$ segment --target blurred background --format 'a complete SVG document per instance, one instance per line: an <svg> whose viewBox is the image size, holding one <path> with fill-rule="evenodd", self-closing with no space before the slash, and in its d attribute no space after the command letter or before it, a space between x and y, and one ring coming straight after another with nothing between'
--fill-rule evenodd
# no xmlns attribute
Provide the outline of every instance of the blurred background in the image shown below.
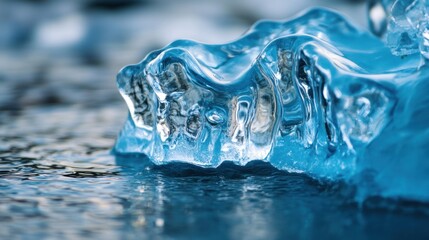
<svg viewBox="0 0 429 240"><path fill-rule="evenodd" d="M210 0L206 1L190 0L173 1L167 0L78 0L72 1L44 0L1 0L0 8L0 111L14 111L34 106L53 105L94 107L120 101L115 85L115 74L125 65L139 62L148 52L162 47L176 39L191 39L208 43L223 43L237 38L258 19L282 19L289 18L307 8L314 6L322 6L336 9L349 17L356 25L366 29L366 7L364 1L340 0L303 0L297 1L275 0Z"/></svg>

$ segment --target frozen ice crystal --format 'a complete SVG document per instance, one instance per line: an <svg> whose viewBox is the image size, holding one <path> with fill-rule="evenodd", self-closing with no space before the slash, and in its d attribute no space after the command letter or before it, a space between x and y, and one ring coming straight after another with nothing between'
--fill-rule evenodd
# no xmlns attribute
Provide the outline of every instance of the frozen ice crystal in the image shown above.
<svg viewBox="0 0 429 240"><path fill-rule="evenodd" d="M302 172L318 178L353 181L365 181L367 186L365 194L381 194L395 196L414 196L420 198L429 198L427 170L429 163L423 159L429 155L428 144L428 112L429 99L424 91L429 89L427 68L420 65L420 57L401 58L394 56L378 38L349 24L341 15L324 9L314 9L292 20L286 21L259 21L243 36L234 42L218 45L207 45L188 40L176 41L162 49L151 53L140 63L123 68L117 76L117 85L128 106L130 115L117 140L114 151L119 154L144 153L155 163L184 162L205 167L216 167L226 160L242 165L254 160L266 160L277 168L295 172ZM418 183L410 181L406 179L418 179Z"/></svg>
<svg viewBox="0 0 429 240"><path fill-rule="evenodd" d="M394 54L400 56L404 56L420 52L425 58L429 58L429 14L429 1L425 0L370 0L369 3L368 13L370 21L370 28L377 36L383 36Z"/></svg>

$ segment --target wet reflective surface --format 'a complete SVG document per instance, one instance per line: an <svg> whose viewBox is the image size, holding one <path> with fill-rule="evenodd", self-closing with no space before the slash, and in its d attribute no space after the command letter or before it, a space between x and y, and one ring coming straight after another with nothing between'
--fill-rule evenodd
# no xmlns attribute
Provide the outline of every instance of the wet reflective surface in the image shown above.
<svg viewBox="0 0 429 240"><path fill-rule="evenodd" d="M384 203L378 199L360 209L347 195L347 189L340 186L321 184L302 175L285 173L262 163L252 163L245 167L222 165L218 170L204 170L184 165L174 165L162 167L153 166L146 158L114 158L109 151L119 124L113 119L120 106L99 109L103 114L102 120L94 114L84 114L78 119L69 119L77 110L65 111L56 109L44 110L46 115L42 119L32 112L23 113L9 129L2 128L2 146L9 142L8 151L2 150L0 166L0 238L7 239L16 237L31 238L67 238L147 239L167 238L182 239L219 238L244 239L326 238L377 239L381 236L423 238L429 234L427 226L429 219L427 207L412 203ZM10 136L5 132L26 131L34 124L49 123L53 125L57 121L61 121L63 128L47 127L17 137ZM59 119L59 113L67 118ZM96 127L95 120L102 121Z"/></svg>
<svg viewBox="0 0 429 240"><path fill-rule="evenodd" d="M369 200L360 207L350 196L351 190L341 186L319 183L305 176L283 172L266 165L253 163L249 166L239 168L227 164L216 170L204 170L183 165L156 167L143 157L114 158L109 152L125 119L127 109L115 88L114 76L121 66L136 61L150 49L159 47L175 38L192 37L182 32L174 34L164 28L154 41L143 41L144 32L120 28L129 35L123 40L109 42L113 37L105 35L94 41L88 51L76 50L82 39L68 45L52 47L52 41L46 46L38 45L46 40L33 32L44 23L59 23L50 19L49 14L38 14L42 20L16 19L27 24L13 25L15 30L1 37L0 77L0 239L74 239L78 238L117 239L291 239L299 238L308 239L355 239L404 238L423 239L429 236L428 206L412 202L398 202L376 199ZM114 10L96 4L84 7L76 0L75 7L65 8L58 18L75 14L84 16L85 23L103 22L102 26L108 26L107 19L127 21L137 16L162 17L169 14L166 10L161 14L141 14L135 5ZM39 10L58 12L53 2L45 1L38 5L28 1L5 1L0 4L1 11L14 13L15 5L20 5L20 16L34 17ZM235 38L247 28L248 23L242 17L218 28L210 26L217 39ZM250 16L254 18L265 17L262 10L255 9ZM148 5L136 5L148 8L147 13L159 8L148 1ZM19 26L28 27L28 21L35 25L28 28L32 31L20 30ZM201 41L211 37L201 33ZM79 26L79 21L73 20L71 26ZM11 23L12 17L0 24ZM219 10L215 19L226 10ZM143 34L138 39L135 34Z"/></svg>

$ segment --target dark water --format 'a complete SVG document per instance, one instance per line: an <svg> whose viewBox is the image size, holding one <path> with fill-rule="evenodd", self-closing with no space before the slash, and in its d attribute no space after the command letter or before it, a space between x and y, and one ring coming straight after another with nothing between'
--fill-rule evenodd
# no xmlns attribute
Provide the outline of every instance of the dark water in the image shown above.
<svg viewBox="0 0 429 240"><path fill-rule="evenodd" d="M189 37L184 30L172 34L173 28L165 27L148 37L143 27L142 33L136 30L139 23L158 20L169 15L175 8L175 4L155 4L150 1L118 8L94 3L86 5L80 0L62 7L53 0L35 4L31 1L4 1L0 5L2 19L0 69L0 239L203 239L381 239L424 239L429 237L429 208L425 204L377 199L370 199L360 206L352 199L352 190L344 186L317 182L305 176L279 171L263 163L254 163L241 168L226 164L216 170L204 170L184 165L154 166L142 156L116 158L109 152L126 117L126 107L120 98L114 85L114 76L121 66L138 61L151 49L180 37ZM192 22L196 19L202 19L197 27L210 27L217 39L234 38L248 26L248 19L264 17L263 11L249 11L246 15L240 14L236 5L210 3L217 9L209 19L206 13L192 15L191 20L184 20L190 10L177 13L177 21ZM42 28L49 23L59 23L62 18L82 16L86 27L93 28L68 45L56 45L37 34L51 31ZM186 10L196 5L187 1ZM71 26L79 28L80 24L72 21ZM207 34L189 31L207 38ZM118 24L129 22L128 28ZM223 19L220 24L212 19Z"/></svg>

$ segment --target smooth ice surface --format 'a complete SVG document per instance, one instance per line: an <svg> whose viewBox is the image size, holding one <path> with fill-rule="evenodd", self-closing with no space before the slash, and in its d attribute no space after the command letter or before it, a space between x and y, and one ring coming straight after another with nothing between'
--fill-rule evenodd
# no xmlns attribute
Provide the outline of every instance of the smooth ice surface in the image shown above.
<svg viewBox="0 0 429 240"><path fill-rule="evenodd" d="M187 40L180 40L150 54L141 63L123 68L117 76L118 87L129 108L130 115L113 149L119 154L141 153L146 155L155 163L183 162L205 167L216 167L226 160L243 166L251 160L266 160L277 168L293 172L302 172L319 179L342 180L354 183L357 187L357 197L366 197L370 195L407 198L425 201L429 200L429 162L424 159L429 155L428 142L429 84L426 80L429 72L425 65L421 66L419 54L398 57L392 54L382 41L371 34L354 27L338 14L324 9L314 9L292 20L286 21L260 21L238 40L223 45L209 45Z"/></svg>
<svg viewBox="0 0 429 240"><path fill-rule="evenodd" d="M429 1L425 0L369 0L368 14L370 21L370 28L376 35L383 36L387 44L392 50L393 54L400 56L403 56L420 52L425 58L429 58L429 5Z"/></svg>

